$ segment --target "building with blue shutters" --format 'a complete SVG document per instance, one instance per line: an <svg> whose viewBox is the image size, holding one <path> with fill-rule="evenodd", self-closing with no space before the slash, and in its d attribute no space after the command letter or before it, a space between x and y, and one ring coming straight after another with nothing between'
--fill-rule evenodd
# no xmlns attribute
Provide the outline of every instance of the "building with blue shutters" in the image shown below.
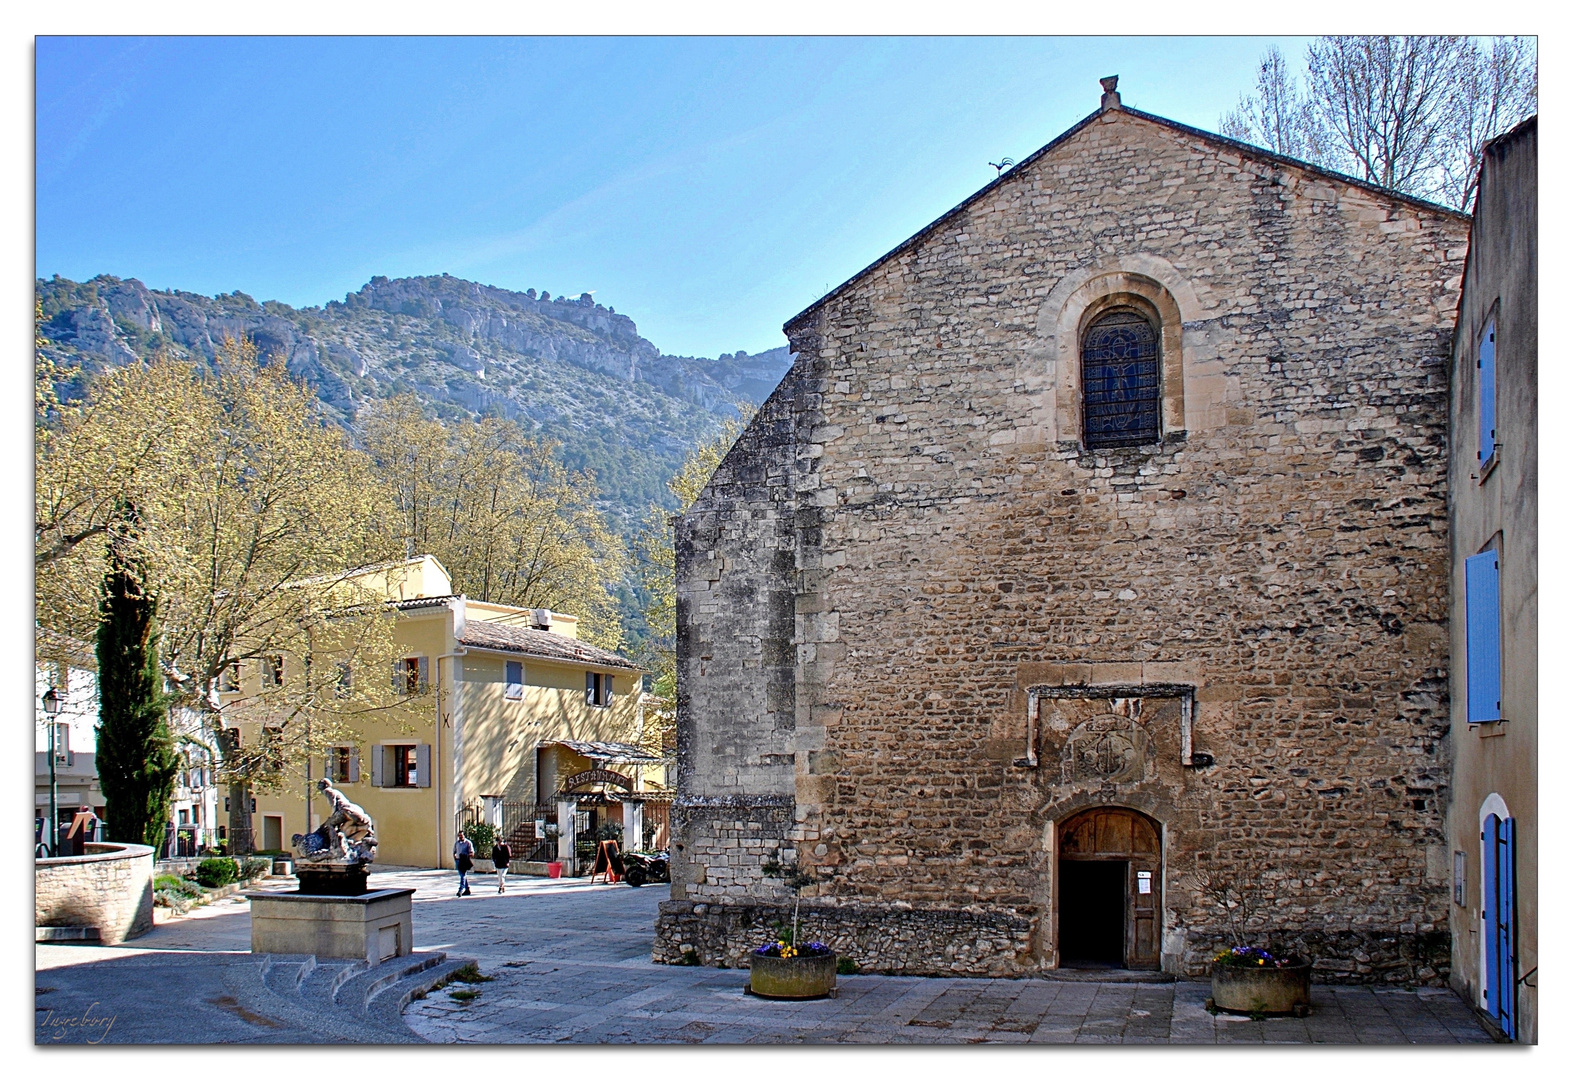
<svg viewBox="0 0 1573 1080"><path fill-rule="evenodd" d="M1538 646L1538 522L1537 121L1533 117L1486 146L1452 353L1449 490L1452 552L1451 689L1453 771L1448 823L1452 849L1452 985L1511 1039L1537 1042Z"/></svg>

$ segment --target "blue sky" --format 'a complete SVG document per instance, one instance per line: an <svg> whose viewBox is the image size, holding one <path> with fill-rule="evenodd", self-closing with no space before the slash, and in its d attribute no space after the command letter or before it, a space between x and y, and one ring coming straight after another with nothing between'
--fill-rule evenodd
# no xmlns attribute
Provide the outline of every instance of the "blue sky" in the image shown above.
<svg viewBox="0 0 1573 1080"><path fill-rule="evenodd" d="M667 352L696 355L776 347L783 321L993 178L992 160L1022 158L1097 107L1099 76L1120 73L1124 103L1208 129L1253 85L1258 59L1271 40L1297 60L1304 42L1280 38L38 38L36 46L36 274L84 279L102 272L207 294L236 290L301 306L343 297L373 276L448 273L500 286L576 295L584 290L636 320L642 333Z"/></svg>

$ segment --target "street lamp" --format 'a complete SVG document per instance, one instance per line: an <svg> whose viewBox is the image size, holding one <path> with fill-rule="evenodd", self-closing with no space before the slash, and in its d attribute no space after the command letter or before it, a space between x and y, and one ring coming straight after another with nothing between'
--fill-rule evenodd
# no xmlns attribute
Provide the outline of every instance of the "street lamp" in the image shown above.
<svg viewBox="0 0 1573 1080"><path fill-rule="evenodd" d="M50 780L48 834L48 849L52 858L58 854L58 827L56 761L56 741L57 729L56 718L60 710L60 699L56 688L52 684L43 695L42 704L49 728L49 774Z"/></svg>

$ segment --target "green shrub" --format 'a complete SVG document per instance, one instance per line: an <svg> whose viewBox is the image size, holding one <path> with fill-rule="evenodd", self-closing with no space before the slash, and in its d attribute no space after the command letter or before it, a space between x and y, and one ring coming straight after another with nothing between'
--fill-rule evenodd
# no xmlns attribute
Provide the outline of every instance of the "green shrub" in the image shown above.
<svg viewBox="0 0 1573 1080"><path fill-rule="evenodd" d="M239 879L248 881L268 874L271 870L272 863L270 859L264 858L249 858L239 865Z"/></svg>
<svg viewBox="0 0 1573 1080"><path fill-rule="evenodd" d="M159 889L154 892L154 906L169 908L178 914L185 914L189 907L189 900L178 891L166 889Z"/></svg>
<svg viewBox="0 0 1573 1080"><path fill-rule="evenodd" d="M164 873L156 876L153 883L155 891L194 900L205 895L203 888L195 882L183 877L172 874Z"/></svg>
<svg viewBox="0 0 1573 1080"><path fill-rule="evenodd" d="M494 826L484 823L477 823L465 827L464 832L475 848L474 859L489 859L496 840L497 832Z"/></svg>
<svg viewBox="0 0 1573 1080"><path fill-rule="evenodd" d="M196 868L195 876L198 883L207 888L216 888L235 882L239 874L239 867L233 858L209 858L201 861Z"/></svg>
<svg viewBox="0 0 1573 1080"><path fill-rule="evenodd" d="M856 974L859 969L857 962L851 958L843 956L837 959L837 974L842 975L847 975Z"/></svg>

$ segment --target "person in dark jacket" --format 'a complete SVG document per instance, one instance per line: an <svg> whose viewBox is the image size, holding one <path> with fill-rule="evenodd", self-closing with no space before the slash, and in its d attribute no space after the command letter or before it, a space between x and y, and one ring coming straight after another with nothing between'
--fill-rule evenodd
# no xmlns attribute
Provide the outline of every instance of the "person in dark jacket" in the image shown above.
<svg viewBox="0 0 1573 1080"><path fill-rule="evenodd" d="M500 840L494 845L491 857L495 867L497 876L498 894L506 892L505 880L511 859L511 850L505 840Z"/></svg>
<svg viewBox="0 0 1573 1080"><path fill-rule="evenodd" d="M470 894L471 890L467 881L467 874L472 867L475 850L473 843L465 836L464 832L459 830L453 850L455 866L459 874L459 889L456 895L462 897Z"/></svg>

